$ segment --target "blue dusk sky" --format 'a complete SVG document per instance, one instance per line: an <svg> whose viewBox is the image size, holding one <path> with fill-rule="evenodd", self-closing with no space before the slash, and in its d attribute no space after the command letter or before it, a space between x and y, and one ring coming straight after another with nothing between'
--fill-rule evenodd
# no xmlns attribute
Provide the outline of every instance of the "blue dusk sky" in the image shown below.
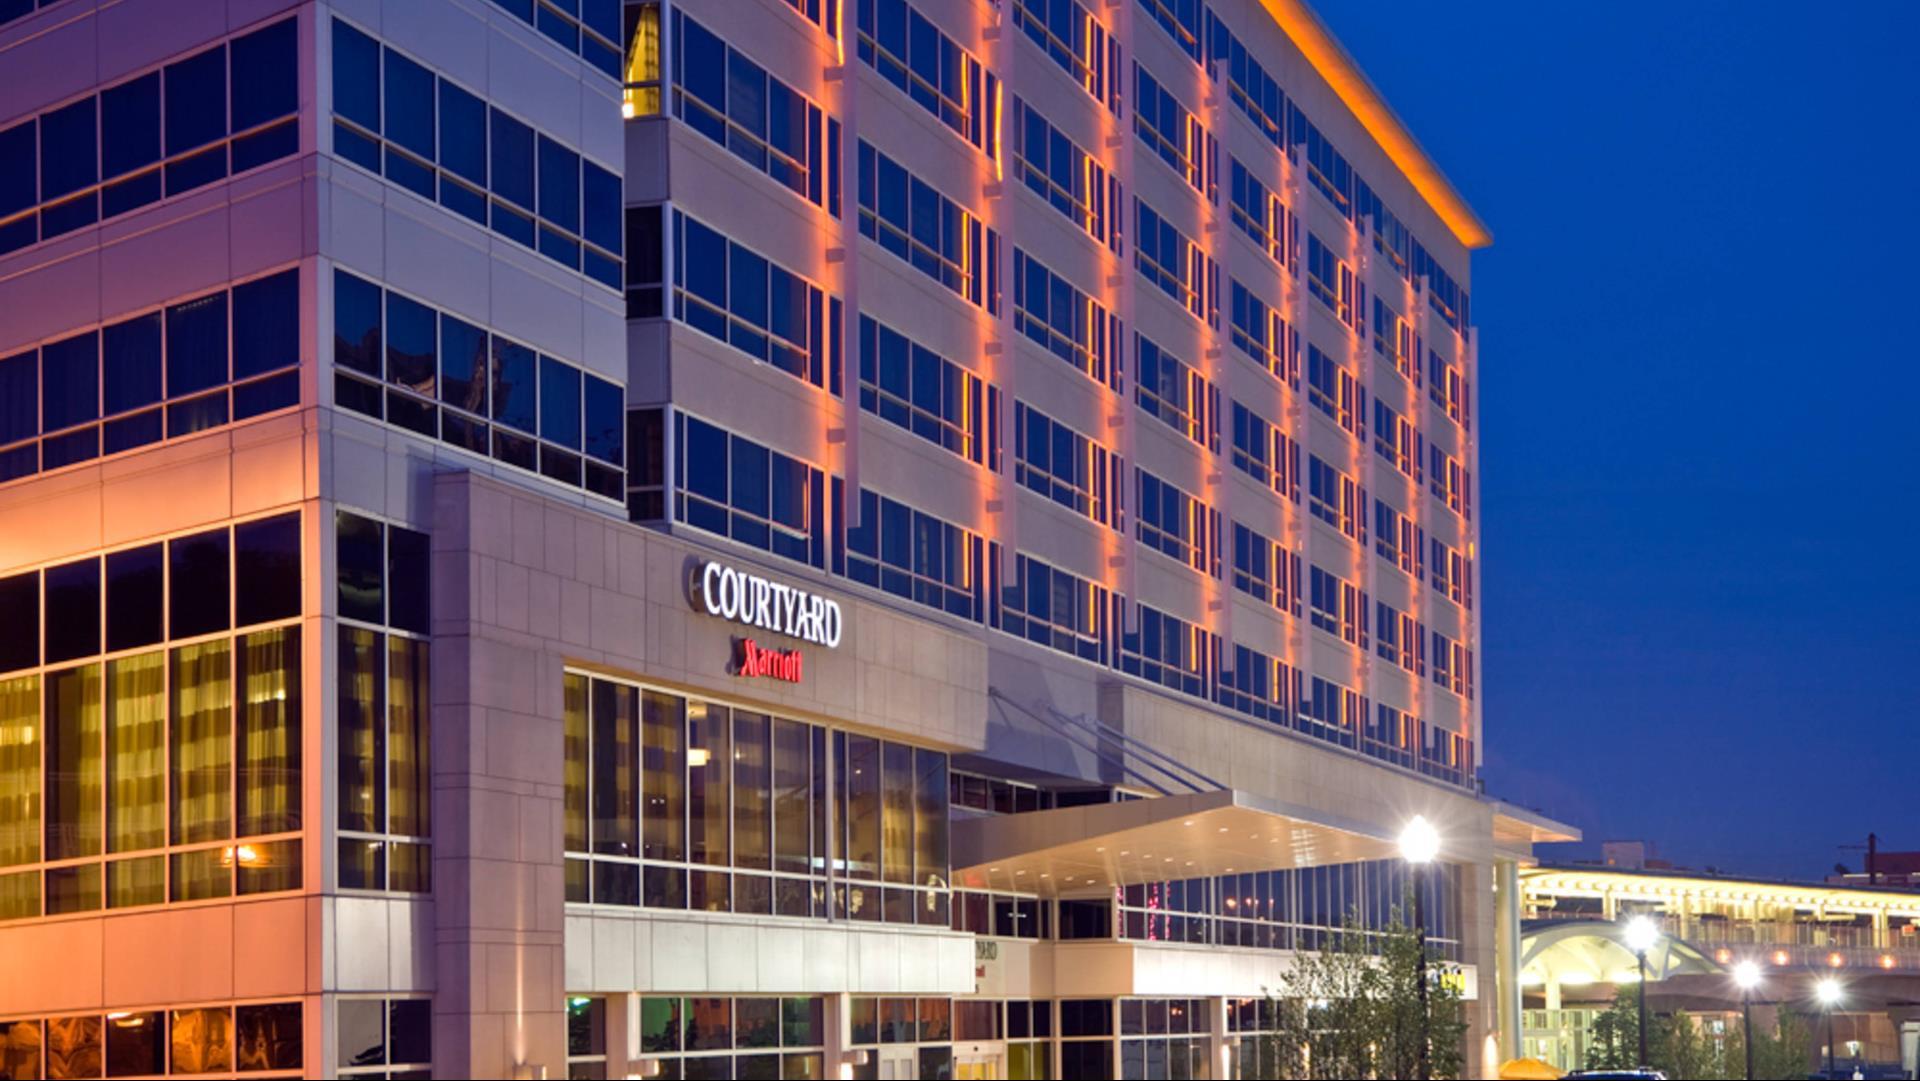
<svg viewBox="0 0 1920 1081"><path fill-rule="evenodd" d="M1919 678L1920 377L1914 256L1920 249L1920 84L1912 65L1920 5L1892 2L1784 3L1773 0L1639 0L1573 5L1504 0L1446 3L1316 0L1320 13L1493 231L1495 244L1474 258L1472 311L1480 328L1480 505L1483 509L1485 776L1491 793L1580 826L1589 843L1553 857L1596 855L1600 839L1646 839L1676 863L1763 875L1814 877L1863 854L1838 848L1878 831L1883 849L1920 849L1920 746L1914 701Z"/></svg>

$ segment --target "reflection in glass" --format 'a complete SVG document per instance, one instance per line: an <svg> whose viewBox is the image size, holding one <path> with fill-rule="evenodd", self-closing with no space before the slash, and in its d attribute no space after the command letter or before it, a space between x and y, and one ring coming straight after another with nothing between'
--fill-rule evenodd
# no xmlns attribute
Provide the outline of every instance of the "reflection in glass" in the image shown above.
<svg viewBox="0 0 1920 1081"><path fill-rule="evenodd" d="M729 712L726 708L701 702L690 702L687 707L688 723L688 810L691 828L690 858L691 862L725 866L729 857L729 812L728 789L730 762L728 751Z"/></svg>
<svg viewBox="0 0 1920 1081"><path fill-rule="evenodd" d="M98 863L50 869L46 872L46 912L50 915L98 910L101 906L101 869Z"/></svg>
<svg viewBox="0 0 1920 1081"><path fill-rule="evenodd" d="M165 1014L157 1012L108 1014L105 1030L106 1073L110 1077L122 1077L160 1074L165 1072Z"/></svg>
<svg viewBox="0 0 1920 1081"><path fill-rule="evenodd" d="M412 836L429 835L430 779L428 753L428 642L391 635L389 639L389 733L388 750L389 820L387 832Z"/></svg>
<svg viewBox="0 0 1920 1081"><path fill-rule="evenodd" d="M171 869L171 900L178 902L231 896L231 868L234 854L230 848L215 847L174 854L169 857Z"/></svg>
<svg viewBox="0 0 1920 1081"><path fill-rule="evenodd" d="M206 1073L230 1071L233 1067L233 1043L232 1020L229 1010L222 1008L173 1010L171 1021L171 1072L176 1073Z"/></svg>
<svg viewBox="0 0 1920 1081"><path fill-rule="evenodd" d="M238 834L242 836L293 831L300 828L301 770L299 627L285 627L244 636L239 645L240 708L237 739L239 754L237 777Z"/></svg>
<svg viewBox="0 0 1920 1081"><path fill-rule="evenodd" d="M685 705L683 699L647 690L643 693L642 712L643 738L644 856L649 859L682 860L685 853Z"/></svg>
<svg viewBox="0 0 1920 1081"><path fill-rule="evenodd" d="M773 775L775 870L806 874L810 869L810 794L813 777L809 753L811 727L803 723L777 718L773 723Z"/></svg>
<svg viewBox="0 0 1920 1081"><path fill-rule="evenodd" d="M638 854L638 812L635 688L606 681L595 681L592 686L592 754L593 852L631 857Z"/></svg>
<svg viewBox="0 0 1920 1081"><path fill-rule="evenodd" d="M880 866L881 830L879 741L867 737L848 735L845 741L845 757L847 824L847 873L850 878L871 879L878 877Z"/></svg>
<svg viewBox="0 0 1920 1081"><path fill-rule="evenodd" d="M889 882L907 883L913 880L911 862L913 849L913 748L907 745L887 743L883 746L882 819L882 846L883 878Z"/></svg>
<svg viewBox="0 0 1920 1081"><path fill-rule="evenodd" d="M110 862L106 866L106 902L109 909L163 903L166 899L166 858L156 855Z"/></svg>
<svg viewBox="0 0 1920 1081"><path fill-rule="evenodd" d="M37 675L0 681L0 867L36 862L41 852L40 680Z"/></svg>
<svg viewBox="0 0 1920 1081"><path fill-rule="evenodd" d="M303 1038L300 1002L288 1002L259 1005L240 1005L236 1010L238 1069L244 1072L267 1070L299 1070L303 1064Z"/></svg>
<svg viewBox="0 0 1920 1081"><path fill-rule="evenodd" d="M587 678L576 673L566 673L563 678L564 782L564 850L571 852L588 851L588 748Z"/></svg>
<svg viewBox="0 0 1920 1081"><path fill-rule="evenodd" d="M171 652L171 836L174 843L190 843L223 839L231 836L230 799L232 744L231 713L230 643L222 640L175 648Z"/></svg>
<svg viewBox="0 0 1920 1081"><path fill-rule="evenodd" d="M771 775L768 718L762 714L736 711L734 726L734 858L735 866L765 870L771 866Z"/></svg>
<svg viewBox="0 0 1920 1081"><path fill-rule="evenodd" d="M46 747L46 858L53 860L100 854L102 840L101 669L97 663L46 675L47 742Z"/></svg>
<svg viewBox="0 0 1920 1081"><path fill-rule="evenodd" d="M385 790L382 767L385 756L385 684L382 671L381 636L372 630L343 626L340 631L338 705L339 777L339 828L349 830L375 832L383 830L386 817Z"/></svg>
<svg viewBox="0 0 1920 1081"><path fill-rule="evenodd" d="M103 1073L102 1020L98 1015L48 1019L46 1049L48 1078L99 1078Z"/></svg>

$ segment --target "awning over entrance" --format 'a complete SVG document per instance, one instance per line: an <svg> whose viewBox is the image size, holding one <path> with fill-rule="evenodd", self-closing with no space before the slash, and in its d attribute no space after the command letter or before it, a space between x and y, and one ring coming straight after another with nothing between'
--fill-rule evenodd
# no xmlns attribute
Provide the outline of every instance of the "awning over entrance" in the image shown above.
<svg viewBox="0 0 1920 1081"><path fill-rule="evenodd" d="M1388 858L1397 854L1395 842L1358 826L1238 790L1212 791L1012 815L956 820L951 827L955 887L1014 890L1049 895L1122 885Z"/></svg>

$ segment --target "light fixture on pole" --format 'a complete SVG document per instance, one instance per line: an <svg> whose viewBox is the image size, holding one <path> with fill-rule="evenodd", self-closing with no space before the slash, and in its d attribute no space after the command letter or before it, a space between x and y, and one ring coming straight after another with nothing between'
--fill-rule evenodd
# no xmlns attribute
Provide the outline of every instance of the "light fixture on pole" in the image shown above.
<svg viewBox="0 0 1920 1081"><path fill-rule="evenodd" d="M1412 876L1414 896L1414 916L1418 950L1416 975L1420 1014L1420 1037L1418 1047L1418 1081L1431 1081L1431 1026L1427 966L1427 933L1424 904L1425 884L1425 867L1437 857L1440 845L1439 831L1423 816L1416 815L1403 829L1399 837L1399 847L1402 858L1408 863Z"/></svg>
<svg viewBox="0 0 1920 1081"><path fill-rule="evenodd" d="M1754 1055L1751 1008L1753 990L1760 982L1760 966L1752 960L1743 960L1735 965L1733 972L1734 981L1741 991L1742 999L1745 1050L1745 1078L1750 1081L1754 1078Z"/></svg>
<svg viewBox="0 0 1920 1081"><path fill-rule="evenodd" d="M1820 980L1816 986L1817 997L1825 1014L1827 1047L1826 1052L1826 1077L1835 1077L1834 1055L1835 1049L1833 1018L1834 1007L1841 1001L1843 994L1839 981L1831 976Z"/></svg>
<svg viewBox="0 0 1920 1081"><path fill-rule="evenodd" d="M1647 983L1646 954L1659 942L1660 930L1651 918L1645 915L1636 915L1626 924L1624 937L1627 945L1636 955L1638 966L1638 1053L1637 1065L1643 1068L1648 1066Z"/></svg>

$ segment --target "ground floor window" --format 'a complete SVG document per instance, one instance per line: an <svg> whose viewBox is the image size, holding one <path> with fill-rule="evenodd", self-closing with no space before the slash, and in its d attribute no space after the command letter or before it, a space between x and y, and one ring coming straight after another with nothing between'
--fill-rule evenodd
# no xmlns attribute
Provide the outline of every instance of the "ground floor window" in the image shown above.
<svg viewBox="0 0 1920 1081"><path fill-rule="evenodd" d="M79 1078L107 1076L220 1074L238 1072L261 1076L299 1077L303 1068L302 1003L278 1002L212 1004L167 1010L128 1011L0 1020L0 1076L11 1078Z"/></svg>
<svg viewBox="0 0 1920 1081"><path fill-rule="evenodd" d="M432 1031L431 1000L423 998L341 998L337 1011L338 1047L338 1078L429 1078L432 1072Z"/></svg>

